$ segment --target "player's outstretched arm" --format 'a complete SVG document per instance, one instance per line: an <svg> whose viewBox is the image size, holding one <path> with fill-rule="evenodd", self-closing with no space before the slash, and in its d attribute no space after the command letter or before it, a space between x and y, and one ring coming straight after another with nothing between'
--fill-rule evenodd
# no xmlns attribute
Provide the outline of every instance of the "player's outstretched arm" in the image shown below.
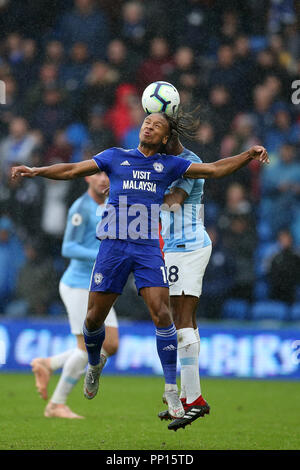
<svg viewBox="0 0 300 470"><path fill-rule="evenodd" d="M11 171L11 175L12 179L16 179L18 177L28 177L30 178L38 176L51 179L58 180L65 180L74 179L80 177L89 176L99 172L99 168L94 160L90 159L82 162L65 164L61 163L43 167L30 167L22 165L20 166L12 167Z"/></svg>
<svg viewBox="0 0 300 470"><path fill-rule="evenodd" d="M269 159L267 151L263 146L255 145L248 150L238 155L231 157L225 158L215 162L206 164L204 163L192 163L188 169L183 176L187 178L220 178L229 175L248 164L252 160L256 160L262 163L269 163Z"/></svg>

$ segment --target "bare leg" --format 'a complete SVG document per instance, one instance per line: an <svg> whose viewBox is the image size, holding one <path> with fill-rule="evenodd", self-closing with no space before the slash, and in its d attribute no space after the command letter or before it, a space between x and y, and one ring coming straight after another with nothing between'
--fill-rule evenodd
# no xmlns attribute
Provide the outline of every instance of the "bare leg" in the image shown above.
<svg viewBox="0 0 300 470"><path fill-rule="evenodd" d="M156 341L158 354L161 362L165 380L165 391L163 397L163 401L168 404L169 414L174 418L181 418L184 414L184 410L181 402L179 399L176 378L177 354L177 335L176 330L169 307L169 292L168 288L160 287L146 287L140 291L149 309L153 321L156 327Z"/></svg>
<svg viewBox="0 0 300 470"><path fill-rule="evenodd" d="M201 397L201 391L199 369L199 364L200 340L196 320L196 311L199 300L199 297L182 295L180 296L171 296L171 304L178 336L178 355L181 365L181 399L185 400L189 404L193 402Z"/></svg>

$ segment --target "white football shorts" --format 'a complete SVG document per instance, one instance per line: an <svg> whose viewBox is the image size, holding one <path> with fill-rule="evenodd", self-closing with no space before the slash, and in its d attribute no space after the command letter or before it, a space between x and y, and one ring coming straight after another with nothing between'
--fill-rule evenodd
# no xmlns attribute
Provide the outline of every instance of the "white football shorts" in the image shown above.
<svg viewBox="0 0 300 470"><path fill-rule="evenodd" d="M71 287L67 285L60 281L59 290L61 298L66 308L71 329L72 334L77 335L83 335L83 324L86 317L87 312L89 291L88 289L77 288ZM116 313L113 307L112 307L105 321L105 326L118 328L118 322Z"/></svg>
<svg viewBox="0 0 300 470"><path fill-rule="evenodd" d="M169 285L169 292L170 296L180 295L184 294L199 297L202 292L202 286L204 274L212 252L212 246L211 244L207 246L190 252L168 252L164 255Z"/></svg>

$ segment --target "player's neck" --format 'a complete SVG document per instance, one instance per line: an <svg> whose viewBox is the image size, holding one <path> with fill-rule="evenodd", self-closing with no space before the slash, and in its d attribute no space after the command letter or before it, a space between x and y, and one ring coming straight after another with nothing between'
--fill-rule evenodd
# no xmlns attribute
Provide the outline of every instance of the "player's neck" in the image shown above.
<svg viewBox="0 0 300 470"><path fill-rule="evenodd" d="M138 147L138 149L145 157L149 157L155 155L157 152L158 154L159 147L145 144L144 143L140 143Z"/></svg>

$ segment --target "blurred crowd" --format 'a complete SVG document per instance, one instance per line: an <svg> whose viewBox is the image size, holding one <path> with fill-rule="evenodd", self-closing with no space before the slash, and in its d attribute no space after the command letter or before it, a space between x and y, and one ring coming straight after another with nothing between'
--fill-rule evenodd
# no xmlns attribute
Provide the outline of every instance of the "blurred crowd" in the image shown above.
<svg viewBox="0 0 300 470"><path fill-rule="evenodd" d="M200 105L200 123L195 142L183 142L206 162L237 154L255 144L264 144L270 155L271 163L262 169L256 161L229 177L205 182L205 224L213 243L213 253L205 275L200 311L202 317L221 318L224 299L241 298L251 302L266 299L275 299L291 304L299 300L300 264L300 94L294 84L300 79L300 6L292 0L199 0L68 0L61 2L42 0L31 2L3 0L0 4L0 78L5 84L6 102L0 106L0 312L14 316L28 314L60 314L63 310L58 295L58 281L68 262L61 257L61 245L68 207L87 189L84 181L68 182L53 181L40 178L10 181L10 166L20 164L39 166L62 162L78 162L112 146L132 148L138 144L138 131L144 116L140 101L141 93L148 84L157 80L169 81L180 91L182 109L189 111ZM132 316L133 284L130 280L117 313ZM143 303L138 299L135 310L135 318L147 318Z"/></svg>

